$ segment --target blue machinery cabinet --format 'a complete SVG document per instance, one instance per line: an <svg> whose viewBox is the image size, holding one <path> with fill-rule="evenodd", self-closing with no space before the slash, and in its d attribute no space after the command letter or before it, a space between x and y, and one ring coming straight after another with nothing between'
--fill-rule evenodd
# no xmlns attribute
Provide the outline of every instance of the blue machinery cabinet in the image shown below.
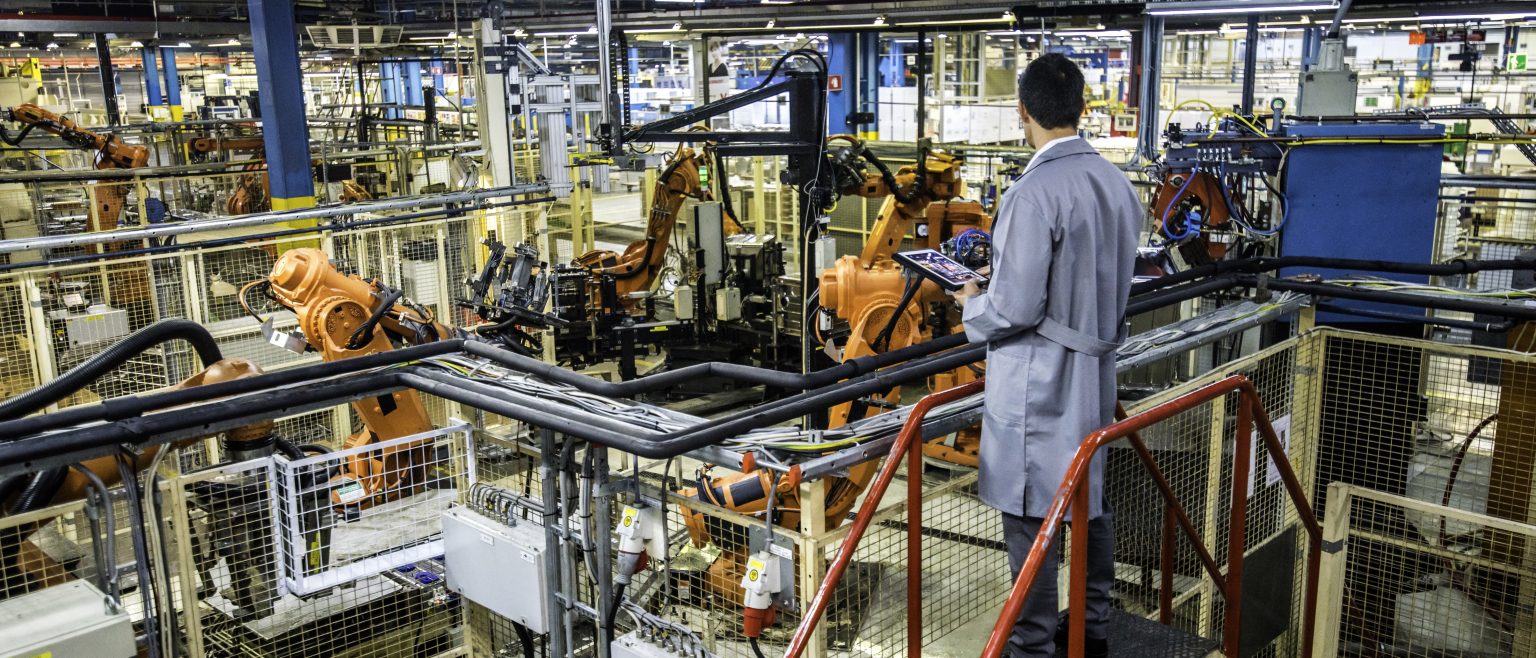
<svg viewBox="0 0 1536 658"><path fill-rule="evenodd" d="M1439 144L1353 144L1295 146L1287 159L1285 172L1286 218L1281 237L1280 254L1429 263L1433 258L1443 145ZM1354 124L1285 126L1285 135L1309 139L1442 138L1443 126L1427 123L1368 123ZM1349 273L1317 268L1293 268L1281 271L1281 276L1316 274L1328 279ZM1402 307L1339 300L1338 305L1399 313L1413 312ZM1359 323L1370 319L1334 313L1319 313L1319 321L1333 323ZM1402 282L1427 283L1427 276L1387 275Z"/></svg>

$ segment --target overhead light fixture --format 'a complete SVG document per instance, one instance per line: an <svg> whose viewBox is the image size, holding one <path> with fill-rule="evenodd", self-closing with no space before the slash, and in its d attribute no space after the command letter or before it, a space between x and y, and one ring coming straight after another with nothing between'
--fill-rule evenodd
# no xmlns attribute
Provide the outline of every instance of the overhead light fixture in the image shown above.
<svg viewBox="0 0 1536 658"><path fill-rule="evenodd" d="M654 0L658 3L683 4L699 4L705 0Z"/></svg>
<svg viewBox="0 0 1536 658"><path fill-rule="evenodd" d="M516 28L511 35L514 37L521 38L527 35L526 31L522 28Z"/></svg>
<svg viewBox="0 0 1536 658"><path fill-rule="evenodd" d="M1130 38L1130 32L1125 30L1066 30L1053 32L1055 36L1064 37L1088 37L1111 38Z"/></svg>
<svg viewBox="0 0 1536 658"><path fill-rule="evenodd" d="M773 29L777 26L776 19L770 18L766 24L765 29Z"/></svg>
<svg viewBox="0 0 1536 658"><path fill-rule="evenodd" d="M180 42L174 47L179 48L191 48L191 44L187 42Z"/></svg>
<svg viewBox="0 0 1536 658"><path fill-rule="evenodd" d="M1233 14L1278 13L1331 10L1336 10L1340 3L1336 0L1321 2L1314 0L1164 0L1160 2L1147 2L1145 11L1147 15L1158 16L1218 15Z"/></svg>
<svg viewBox="0 0 1536 658"><path fill-rule="evenodd" d="M683 25L679 20L673 24L671 29L675 31L681 31L685 29Z"/></svg>
<svg viewBox="0 0 1536 658"><path fill-rule="evenodd" d="M586 32L590 34L595 34L599 31L596 25L589 25Z"/></svg>
<svg viewBox="0 0 1536 658"><path fill-rule="evenodd" d="M886 25L887 20L885 15L878 15L874 20L874 25L878 26L882 26Z"/></svg>
<svg viewBox="0 0 1536 658"><path fill-rule="evenodd" d="M53 36L60 38L78 37L80 35L78 33L68 32L56 32Z"/></svg>
<svg viewBox="0 0 1536 658"><path fill-rule="evenodd" d="M130 43L130 47L137 48L142 48L144 44L140 41L134 41Z"/></svg>
<svg viewBox="0 0 1536 658"><path fill-rule="evenodd" d="M49 50L54 50L59 48L58 43L50 42L46 44L45 48Z"/></svg>
<svg viewBox="0 0 1536 658"><path fill-rule="evenodd" d="M1531 13L1505 13L1476 15L1470 14L1376 18L1364 18L1346 19L1342 22L1348 24L1371 23L1431 22L1454 21L1483 21L1518 20L1530 16L1536 16L1536 12Z"/></svg>
<svg viewBox="0 0 1536 658"><path fill-rule="evenodd" d="M231 46L240 46L241 42L236 38L232 38L224 45Z"/></svg>

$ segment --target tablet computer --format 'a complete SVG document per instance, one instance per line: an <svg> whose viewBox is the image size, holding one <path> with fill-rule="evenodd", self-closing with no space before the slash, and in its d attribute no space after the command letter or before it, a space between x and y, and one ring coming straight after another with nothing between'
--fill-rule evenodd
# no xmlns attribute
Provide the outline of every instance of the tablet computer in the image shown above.
<svg viewBox="0 0 1536 658"><path fill-rule="evenodd" d="M934 249L923 249L895 253L893 258L908 269L935 282L946 291L955 291L961 289L966 283L973 283L984 286L988 281L986 277L966 267L953 259Z"/></svg>

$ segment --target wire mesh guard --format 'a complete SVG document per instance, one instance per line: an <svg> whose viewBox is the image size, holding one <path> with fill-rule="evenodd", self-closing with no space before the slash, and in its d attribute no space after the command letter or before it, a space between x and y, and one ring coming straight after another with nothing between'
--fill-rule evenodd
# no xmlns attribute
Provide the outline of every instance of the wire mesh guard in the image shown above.
<svg viewBox="0 0 1536 658"><path fill-rule="evenodd" d="M300 656L432 656L459 643L449 630L459 622L458 601L444 590L440 516L474 478L469 426L458 423L433 431L375 444L292 459L279 456L193 473L174 484L186 495L193 569L182 575L185 583L194 583L207 655ZM351 473L367 473L388 486L370 487L363 496L361 483L338 476L344 466Z"/></svg>
<svg viewBox="0 0 1536 658"><path fill-rule="evenodd" d="M1328 633L1340 655L1457 656L1527 656L1536 651L1536 581L1536 553L1532 553L1532 475L1536 462L1536 396L1536 359L1529 354L1335 332L1318 340L1324 362L1319 395L1317 494L1331 542L1345 553L1336 556L1335 577L1323 580L1338 587L1328 598L1338 629ZM1518 329L1502 339L1523 352L1531 347L1529 330Z"/></svg>

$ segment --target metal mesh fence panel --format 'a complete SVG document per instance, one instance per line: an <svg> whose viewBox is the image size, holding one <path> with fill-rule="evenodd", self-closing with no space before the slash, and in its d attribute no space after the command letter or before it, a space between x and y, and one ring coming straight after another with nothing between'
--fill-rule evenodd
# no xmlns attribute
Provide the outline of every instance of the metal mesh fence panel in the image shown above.
<svg viewBox="0 0 1536 658"><path fill-rule="evenodd" d="M254 656L433 656L458 646L459 602L445 591L439 516L473 478L467 425L454 425L433 432L348 451L320 452L301 459L267 458L190 473L174 481L183 501L196 567L180 574L185 583L196 583L201 638L209 655ZM338 466L374 457L384 468L372 472L393 484L357 498L347 482L332 477Z"/></svg>
<svg viewBox="0 0 1536 658"><path fill-rule="evenodd" d="M1339 332L1325 335L1321 343L1325 358L1320 396L1317 496L1329 527L1348 528L1350 553L1339 643L1344 653L1392 652L1396 655L1529 655L1532 620L1525 597L1530 598L1528 539L1508 525L1529 523L1536 444L1531 439L1530 403L1536 360L1524 353ZM1353 485L1378 502L1355 500L1348 508L1333 500L1334 483ZM1517 327L1509 341L1512 347L1529 347L1529 331Z"/></svg>

